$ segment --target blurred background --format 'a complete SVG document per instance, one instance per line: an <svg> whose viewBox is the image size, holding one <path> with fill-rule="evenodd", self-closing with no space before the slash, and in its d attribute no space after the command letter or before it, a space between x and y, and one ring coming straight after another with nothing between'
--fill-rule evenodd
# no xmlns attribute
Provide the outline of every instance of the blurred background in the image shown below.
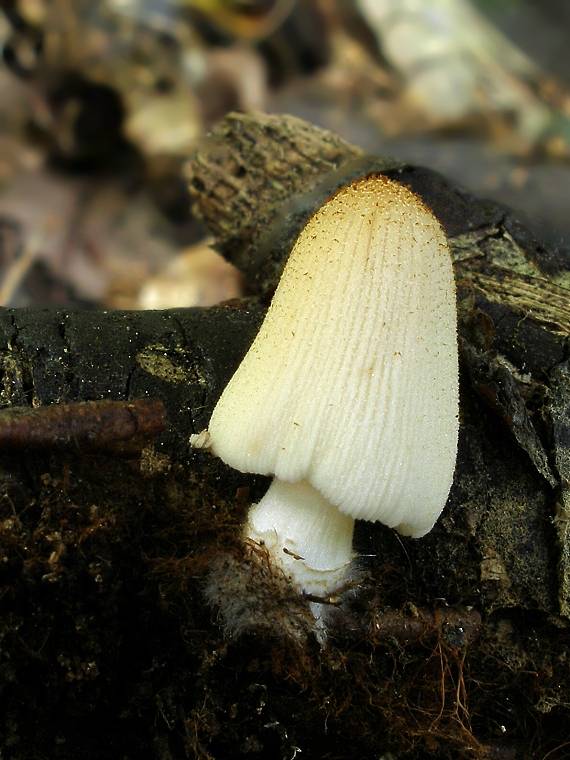
<svg viewBox="0 0 570 760"><path fill-rule="evenodd" d="M566 0L102 0L0 0L0 305L21 306L40 304L125 308L209 305L238 296L244 287L237 272L212 251L200 223L192 217L184 176L185 162L209 128L230 110L292 113L330 129L367 150L435 168L469 190L514 207L540 240L570 254L570 5Z"/></svg>

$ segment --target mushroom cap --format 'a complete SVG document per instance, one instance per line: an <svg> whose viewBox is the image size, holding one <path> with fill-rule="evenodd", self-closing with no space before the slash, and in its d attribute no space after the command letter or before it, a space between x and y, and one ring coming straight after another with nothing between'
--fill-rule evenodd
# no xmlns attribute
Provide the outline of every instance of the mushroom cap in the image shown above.
<svg viewBox="0 0 570 760"><path fill-rule="evenodd" d="M313 215L297 239L259 333L216 405L209 426L213 452L237 470L272 475L289 482L307 480L341 511L356 518L379 521L417 538L430 530L445 504L453 479L458 439L458 367L455 289L449 248L438 220L413 192L385 176L370 176L342 188Z"/></svg>

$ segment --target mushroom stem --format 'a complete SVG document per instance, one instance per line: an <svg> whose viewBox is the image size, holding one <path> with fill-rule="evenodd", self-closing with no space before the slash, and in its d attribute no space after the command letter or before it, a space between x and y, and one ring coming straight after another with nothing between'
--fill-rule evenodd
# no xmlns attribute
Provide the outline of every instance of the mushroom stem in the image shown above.
<svg viewBox="0 0 570 760"><path fill-rule="evenodd" d="M273 561L277 563L297 588L306 593L318 596L326 596L337 590L346 578L349 567L353 557L352 546L354 519L340 511L328 501L306 480L291 483L275 478L264 497L250 509L245 529L246 537L266 547Z"/></svg>

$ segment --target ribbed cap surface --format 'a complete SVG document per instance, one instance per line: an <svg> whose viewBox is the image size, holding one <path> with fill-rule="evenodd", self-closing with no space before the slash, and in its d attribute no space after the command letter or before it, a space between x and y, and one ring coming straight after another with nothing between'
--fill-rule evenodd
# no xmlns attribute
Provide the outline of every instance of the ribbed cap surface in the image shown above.
<svg viewBox="0 0 570 760"><path fill-rule="evenodd" d="M288 482L307 480L340 510L356 518L379 521L415 537L430 530L445 504L453 477L458 437L458 370L455 289L450 255L444 233L430 210L408 189L385 177L377 176L358 181L342 189L313 215L297 240L258 336L219 400L209 426L213 451L237 470L274 475Z"/></svg>

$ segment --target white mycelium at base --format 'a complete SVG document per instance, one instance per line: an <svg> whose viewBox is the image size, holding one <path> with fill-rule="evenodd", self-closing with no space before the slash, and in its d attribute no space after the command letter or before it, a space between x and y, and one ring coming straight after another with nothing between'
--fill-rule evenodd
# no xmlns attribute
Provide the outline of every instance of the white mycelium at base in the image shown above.
<svg viewBox="0 0 570 760"><path fill-rule="evenodd" d="M326 596L339 587L345 579L352 559L352 542L354 519L340 512L306 481L288 483L275 478L262 500L251 508L245 528L245 535L266 547L274 560L301 590L319 596Z"/></svg>
<svg viewBox="0 0 570 760"><path fill-rule="evenodd" d="M408 189L379 175L360 180L342 189L319 209L299 235L258 336L216 405L209 427L213 452L239 471L269 474L289 483L307 482L322 496L331 517L330 504L349 517L381 522L415 538L429 532L445 505L453 477L458 437L458 370L455 291L450 254L443 231L430 210ZM280 500L288 517L273 511L275 521L291 526L300 514L308 544L322 541L322 534L310 526L304 510ZM330 546L313 550L321 563L327 550L336 558L338 549ZM310 502L306 509L321 509ZM299 531L287 528L296 537Z"/></svg>

